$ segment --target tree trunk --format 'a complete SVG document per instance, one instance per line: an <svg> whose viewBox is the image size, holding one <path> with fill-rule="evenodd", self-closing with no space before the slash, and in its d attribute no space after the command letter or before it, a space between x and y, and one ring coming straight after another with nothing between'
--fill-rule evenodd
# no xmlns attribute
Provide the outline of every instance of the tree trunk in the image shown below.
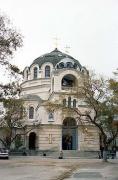
<svg viewBox="0 0 118 180"><path fill-rule="evenodd" d="M107 162L107 150L104 150L103 153L103 162Z"/></svg>
<svg viewBox="0 0 118 180"><path fill-rule="evenodd" d="M108 156L107 155L108 151L108 147L106 142L106 138L104 138L104 143L103 156L103 162L107 162Z"/></svg>

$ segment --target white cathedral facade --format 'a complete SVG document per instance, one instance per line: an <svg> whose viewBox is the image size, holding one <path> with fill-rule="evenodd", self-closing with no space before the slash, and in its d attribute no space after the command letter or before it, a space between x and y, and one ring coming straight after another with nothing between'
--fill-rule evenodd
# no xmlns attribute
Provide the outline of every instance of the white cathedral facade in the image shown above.
<svg viewBox="0 0 118 180"><path fill-rule="evenodd" d="M79 108L83 111L86 107L87 109L86 105L81 98L77 98L73 95L76 92L78 83L82 83L82 77L89 72L75 59L69 55L63 53L56 48L56 49L49 53L45 54L34 60L32 64L24 69L24 80L21 86L22 89L21 96L24 100L27 112L27 116L25 120L27 124L27 128L29 131L26 136L25 145L28 150L67 150L90 151L99 151L99 133L95 126L88 124L84 130L82 126L77 119L76 114L70 113L64 113L62 109L56 108L52 111L47 108L46 102L57 102L64 105L68 107L74 107ZM84 118L83 121L87 121ZM35 128L31 128L35 125Z"/></svg>

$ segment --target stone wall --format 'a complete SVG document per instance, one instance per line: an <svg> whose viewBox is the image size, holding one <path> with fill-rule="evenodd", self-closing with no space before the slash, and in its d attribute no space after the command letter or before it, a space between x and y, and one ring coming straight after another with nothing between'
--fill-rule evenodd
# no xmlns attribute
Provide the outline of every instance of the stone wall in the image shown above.
<svg viewBox="0 0 118 180"><path fill-rule="evenodd" d="M80 127L79 127L78 131L79 131L78 135L79 133L79 143L78 141L79 145L79 150L82 151L99 151L99 134L97 128L92 126L89 126L84 129Z"/></svg>
<svg viewBox="0 0 118 180"><path fill-rule="evenodd" d="M43 124L40 128L39 133L39 149L42 150L59 150L60 148L62 137L62 131L61 126L49 125L47 125L43 126Z"/></svg>
<svg viewBox="0 0 118 180"><path fill-rule="evenodd" d="M61 150L62 148L62 126L56 125L50 125L52 124L43 126L41 126L38 133L39 137L38 138L38 146L39 150L55 150L53 151ZM88 126L87 131L83 131L83 128L81 127L78 128L78 150L83 151L99 151L99 135L98 130L94 127Z"/></svg>

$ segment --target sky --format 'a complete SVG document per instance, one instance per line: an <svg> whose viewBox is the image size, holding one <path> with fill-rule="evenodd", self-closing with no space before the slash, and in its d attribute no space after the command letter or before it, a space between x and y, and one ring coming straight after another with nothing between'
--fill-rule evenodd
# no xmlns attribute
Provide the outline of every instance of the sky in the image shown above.
<svg viewBox="0 0 118 180"><path fill-rule="evenodd" d="M67 46L71 47L68 50L70 55L79 60L82 66L86 66L87 68L95 70L95 72L106 76L111 76L113 71L118 67L118 0L0 0L0 11L8 16L16 29L23 35L23 47L18 50L15 54L12 62L17 65L23 70L26 66L30 66L34 59L55 49L55 42L54 38L57 37L58 39L58 49L63 52L65 52L65 47Z"/></svg>

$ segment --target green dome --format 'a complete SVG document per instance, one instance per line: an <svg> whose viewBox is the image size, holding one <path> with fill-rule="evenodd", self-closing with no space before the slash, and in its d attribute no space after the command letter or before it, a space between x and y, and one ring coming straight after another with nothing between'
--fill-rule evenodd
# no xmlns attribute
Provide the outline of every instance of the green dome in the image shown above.
<svg viewBox="0 0 118 180"><path fill-rule="evenodd" d="M71 56L64 53L63 53L56 48L56 49L49 53L43 55L34 60L32 64L31 65L31 66L35 64L38 64L39 65L39 69L44 63L48 62L52 63L54 67L55 67L57 63L59 63L62 59L67 58L72 59L77 66L79 66L80 70L82 67L78 60L75 59Z"/></svg>

